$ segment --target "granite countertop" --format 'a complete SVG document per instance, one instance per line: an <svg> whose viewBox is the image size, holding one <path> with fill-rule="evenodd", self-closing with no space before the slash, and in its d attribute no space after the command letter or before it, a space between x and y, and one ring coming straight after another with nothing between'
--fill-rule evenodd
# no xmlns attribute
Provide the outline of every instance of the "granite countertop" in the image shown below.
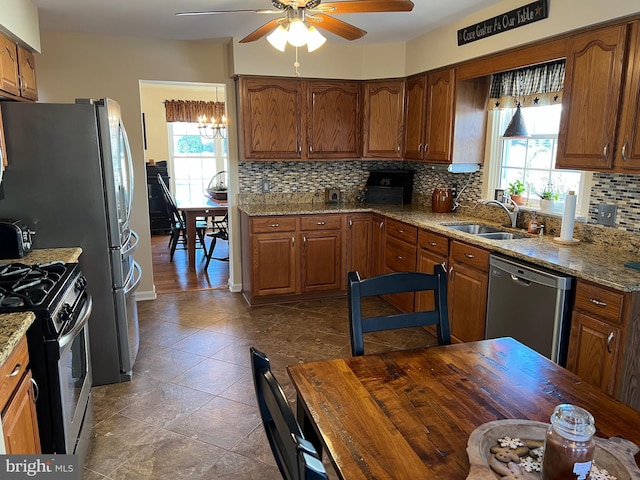
<svg viewBox="0 0 640 480"><path fill-rule="evenodd" d="M640 291L640 271L624 267L624 263L638 260L638 256L626 251L612 249L603 245L584 243L568 246L555 243L549 235L542 237L534 236L530 238L510 240L491 240L448 228L443 224L475 222L486 224L500 224L461 213L433 213L421 207L409 206L347 204L328 205L324 204L252 204L239 206L240 210L251 216L336 213L374 212L437 233L502 254L548 268L624 292ZM507 231L523 231L502 227Z"/></svg>
<svg viewBox="0 0 640 480"><path fill-rule="evenodd" d="M0 314L0 364L2 364L9 356L18 342L26 332L35 319L35 313L26 311L28 312L21 312ZM0 260L0 264L11 263L17 262L29 265L39 263L45 263L55 261L61 261L67 263L77 263L82 251L81 247L73 247L71 248L39 249L30 252L22 258L12 259L4 259Z"/></svg>

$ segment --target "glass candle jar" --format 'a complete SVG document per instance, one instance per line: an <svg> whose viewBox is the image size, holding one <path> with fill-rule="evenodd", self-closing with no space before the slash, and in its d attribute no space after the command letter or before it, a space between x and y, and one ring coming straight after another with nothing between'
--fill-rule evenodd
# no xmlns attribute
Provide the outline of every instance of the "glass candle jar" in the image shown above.
<svg viewBox="0 0 640 480"><path fill-rule="evenodd" d="M577 406L566 404L561 404L556 407L551 417L551 423L546 432L542 465L542 480L585 480L590 471L595 451L595 443L593 436L595 429L593 416L587 411Z"/></svg>

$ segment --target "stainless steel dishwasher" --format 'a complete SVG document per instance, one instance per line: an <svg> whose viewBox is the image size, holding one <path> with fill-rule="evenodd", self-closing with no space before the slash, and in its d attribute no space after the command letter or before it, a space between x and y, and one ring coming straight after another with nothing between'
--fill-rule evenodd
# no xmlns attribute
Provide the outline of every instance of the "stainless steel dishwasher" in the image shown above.
<svg viewBox="0 0 640 480"><path fill-rule="evenodd" d="M568 342L569 338L573 277L502 256L490 255L490 272L486 322L486 338L512 337L562 366L566 366Z"/></svg>

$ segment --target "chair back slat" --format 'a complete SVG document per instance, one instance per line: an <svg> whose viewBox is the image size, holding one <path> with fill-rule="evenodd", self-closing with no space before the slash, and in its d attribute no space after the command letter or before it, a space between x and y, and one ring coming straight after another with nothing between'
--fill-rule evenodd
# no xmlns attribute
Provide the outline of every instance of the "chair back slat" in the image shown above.
<svg viewBox="0 0 640 480"><path fill-rule="evenodd" d="M435 325L439 344L449 344L451 340L448 316L446 271L442 265L435 265L434 274L429 274L418 272L396 272L377 276L361 280L358 272L348 272L348 299L352 356L364 355L364 333L412 327ZM409 312L383 316L363 317L361 302L363 297L413 292L434 291L435 309L430 311Z"/></svg>
<svg viewBox="0 0 640 480"><path fill-rule="evenodd" d="M313 445L306 440L281 387L271 372L270 363L265 354L251 346L250 351L256 397L265 432L278 467L285 480L329 480L326 472Z"/></svg>

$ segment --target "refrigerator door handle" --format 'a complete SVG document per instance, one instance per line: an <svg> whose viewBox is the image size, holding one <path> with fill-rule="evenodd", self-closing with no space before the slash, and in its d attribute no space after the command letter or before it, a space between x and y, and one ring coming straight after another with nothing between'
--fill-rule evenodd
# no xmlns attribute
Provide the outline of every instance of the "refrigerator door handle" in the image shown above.
<svg viewBox="0 0 640 480"><path fill-rule="evenodd" d="M132 157L127 133L125 128L122 122L120 122L120 131L123 138L123 142L125 147L125 153L127 162L127 166L129 171L129 178L131 182L129 186L129 194L126 217L127 223L128 225L130 222L130 220L133 203L134 193L134 186L133 184L134 174Z"/></svg>
<svg viewBox="0 0 640 480"><path fill-rule="evenodd" d="M134 280L129 285L125 286L124 292L126 296L137 289L141 281L142 275L142 271L140 265L134 261Z"/></svg>
<svg viewBox="0 0 640 480"><path fill-rule="evenodd" d="M126 248L121 251L121 254L123 258L128 256L132 254L137 248L139 243L139 237L135 231L131 230L131 238L135 241L133 242L128 242Z"/></svg>

